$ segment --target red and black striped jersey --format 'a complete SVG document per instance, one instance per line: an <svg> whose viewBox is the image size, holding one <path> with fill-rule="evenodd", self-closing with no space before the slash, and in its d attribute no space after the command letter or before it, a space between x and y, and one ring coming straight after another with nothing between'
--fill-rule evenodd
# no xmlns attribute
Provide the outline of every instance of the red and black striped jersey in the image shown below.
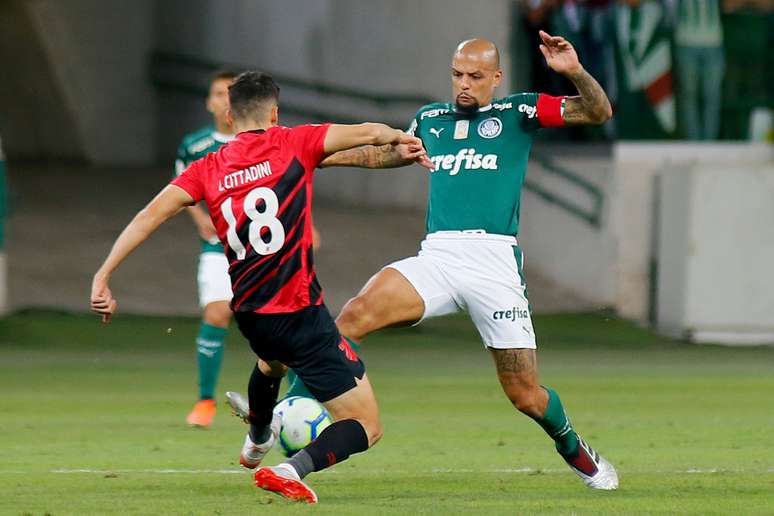
<svg viewBox="0 0 774 516"><path fill-rule="evenodd" d="M315 273L313 264L311 212L314 170L324 157L324 138L330 125L304 125L293 128L275 126L265 131L259 130L240 133L234 140L193 163L170 183L183 189L196 201L205 201L228 260L233 293L231 307L236 312L287 313L323 303L322 292Z"/></svg>

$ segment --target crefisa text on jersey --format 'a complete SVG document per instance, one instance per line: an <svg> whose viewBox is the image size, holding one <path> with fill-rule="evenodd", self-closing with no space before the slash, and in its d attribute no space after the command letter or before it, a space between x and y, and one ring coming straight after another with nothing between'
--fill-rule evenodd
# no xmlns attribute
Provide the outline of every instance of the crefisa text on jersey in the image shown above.
<svg viewBox="0 0 774 516"><path fill-rule="evenodd" d="M272 173L269 161L265 161L226 175L219 181L219 191L222 192L271 175Z"/></svg>
<svg viewBox="0 0 774 516"><path fill-rule="evenodd" d="M455 176L462 170L477 170L498 171L497 161L498 156L494 154L483 154L479 153L473 148L462 149L456 154L440 155L429 157L435 166L431 173L441 170L449 171L449 176Z"/></svg>

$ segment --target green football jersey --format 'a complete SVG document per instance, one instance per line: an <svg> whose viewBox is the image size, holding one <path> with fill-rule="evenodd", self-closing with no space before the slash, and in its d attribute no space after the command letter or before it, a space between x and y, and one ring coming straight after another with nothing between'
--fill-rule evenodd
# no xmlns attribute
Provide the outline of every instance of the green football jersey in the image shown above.
<svg viewBox="0 0 774 516"><path fill-rule="evenodd" d="M426 227L428 233L447 230L484 230L489 233L515 236L518 232L521 188L526 174L529 154L535 134L541 125L561 125L544 123L539 114L539 96L550 100L541 103L540 109L562 110L563 100L532 93L517 93L495 101L472 114L457 113L453 104L437 103L426 105L418 111L408 131L422 140L435 169L430 172ZM561 112L545 114L547 119L561 120Z"/></svg>
<svg viewBox="0 0 774 516"><path fill-rule="evenodd" d="M175 164L175 176L179 175L187 168L189 164L205 156L211 152L217 151L220 147L234 138L234 135L220 133L212 126L207 126L197 131L184 136L182 142L178 148L177 157ZM224 248L216 236L210 241L201 239L201 252L223 252Z"/></svg>

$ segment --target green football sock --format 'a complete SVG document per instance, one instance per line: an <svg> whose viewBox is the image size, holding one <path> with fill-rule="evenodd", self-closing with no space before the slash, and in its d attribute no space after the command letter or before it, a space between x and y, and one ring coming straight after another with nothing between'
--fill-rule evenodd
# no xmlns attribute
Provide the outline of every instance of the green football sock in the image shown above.
<svg viewBox="0 0 774 516"><path fill-rule="evenodd" d="M546 409L543 417L534 419L555 442L556 448L559 453L564 456L572 456L576 453L578 446L578 438L565 412L564 408L558 395L553 389L543 386L549 397Z"/></svg>
<svg viewBox="0 0 774 516"><path fill-rule="evenodd" d="M287 377L288 385L288 390L284 397L299 396L306 397L314 399L314 396L309 391L295 372L292 369L288 371ZM359 353L361 347L356 342L346 337L344 337L356 353Z"/></svg>
<svg viewBox="0 0 774 516"><path fill-rule="evenodd" d="M217 383L223 357L225 335L227 334L227 329L214 326L202 322L196 342L197 344L197 356L199 376L200 399L215 399L215 390Z"/></svg>

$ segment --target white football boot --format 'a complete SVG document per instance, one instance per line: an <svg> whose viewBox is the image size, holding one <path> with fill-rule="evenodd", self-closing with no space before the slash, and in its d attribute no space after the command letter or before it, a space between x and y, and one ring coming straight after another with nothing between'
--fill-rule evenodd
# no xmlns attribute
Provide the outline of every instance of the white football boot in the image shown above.
<svg viewBox="0 0 774 516"><path fill-rule="evenodd" d="M240 464L249 469L254 469L259 465L266 454L268 453L278 440L281 427L281 418L275 413L270 424L271 433L269 439L264 443L256 444L251 440L249 432L246 436L244 444L240 454Z"/></svg>
<svg viewBox="0 0 774 516"><path fill-rule="evenodd" d="M619 483L616 471L614 467L594 450L578 435L579 446L578 449L578 455L572 459L564 458L567 463L570 467L583 481L586 486L590 488L604 490L613 490L617 489Z"/></svg>
<svg viewBox="0 0 774 516"><path fill-rule="evenodd" d="M241 419L244 423L249 424L248 415L249 417L249 405L248 401L244 396L237 392L229 391L226 394L227 403L231 408L233 415Z"/></svg>

